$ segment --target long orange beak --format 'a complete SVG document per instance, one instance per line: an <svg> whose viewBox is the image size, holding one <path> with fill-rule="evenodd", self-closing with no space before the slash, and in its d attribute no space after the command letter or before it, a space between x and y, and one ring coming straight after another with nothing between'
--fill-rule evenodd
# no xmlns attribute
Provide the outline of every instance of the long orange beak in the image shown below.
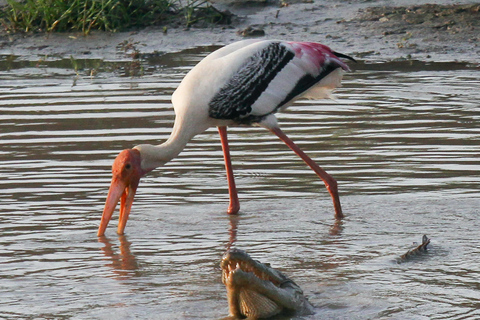
<svg viewBox="0 0 480 320"><path fill-rule="evenodd" d="M121 200L120 209L119 222L117 232L120 235L124 234L124 230L130 213L136 191L136 189L130 185L126 185L123 181L118 180L114 177L111 184L105 205L103 213L98 231L98 236L103 236L110 220L117 205L120 199Z"/></svg>
<svg viewBox="0 0 480 320"><path fill-rule="evenodd" d="M125 227L130 213L136 191L141 177L140 156L138 150L133 149L129 149L121 152L116 158L112 167L112 179L101 220L97 235L99 236L103 236L117 204L120 200L120 208L119 221L117 233L121 235L124 234Z"/></svg>

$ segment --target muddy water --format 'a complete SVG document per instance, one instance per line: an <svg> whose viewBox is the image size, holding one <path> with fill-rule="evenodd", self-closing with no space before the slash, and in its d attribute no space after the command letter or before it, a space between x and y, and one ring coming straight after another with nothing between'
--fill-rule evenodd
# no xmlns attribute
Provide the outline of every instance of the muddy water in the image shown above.
<svg viewBox="0 0 480 320"><path fill-rule="evenodd" d="M480 79L478 66L456 63L393 62L356 65L337 94L337 102L302 101L279 116L283 129L338 180L346 218L340 223L334 223L332 203L321 182L281 143L261 128L231 128L230 133L236 175L243 209L239 217L226 216L227 194L219 138L214 128L195 138L177 160L143 178L124 237L115 235L116 220L111 223L104 238L95 237L110 179L110 165L119 150L143 143L158 143L168 137L174 116L168 99L186 72L211 48L207 48L131 62L55 59L24 61L18 57L2 57L0 76L0 318L19 319L217 319L227 315L227 303L217 263L230 244L246 250L255 258L270 263L296 280L318 311L311 319L472 319L480 317L480 218L480 162ZM430 253L412 262L397 264L394 259L408 250L424 233L432 238Z"/></svg>

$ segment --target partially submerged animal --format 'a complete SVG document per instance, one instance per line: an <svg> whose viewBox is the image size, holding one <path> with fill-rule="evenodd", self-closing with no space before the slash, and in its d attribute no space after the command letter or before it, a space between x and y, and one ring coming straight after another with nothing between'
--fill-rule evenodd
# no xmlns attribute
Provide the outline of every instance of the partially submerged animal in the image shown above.
<svg viewBox="0 0 480 320"><path fill-rule="evenodd" d="M420 245L413 249L409 250L398 259L399 263L407 261L411 259L416 256L423 254L427 252L427 246L430 242L430 239L425 235L424 234L422 238L422 242Z"/></svg>
<svg viewBox="0 0 480 320"><path fill-rule="evenodd" d="M269 264L265 264L253 259L244 251L237 249L230 249L224 255L220 265L222 269L222 282L226 285L230 317L231 316L238 318L258 319L271 317L281 313L300 315L304 315L313 314L313 307L304 296L301 288L292 280L279 271L273 268Z"/></svg>
<svg viewBox="0 0 480 320"><path fill-rule="evenodd" d="M220 264L222 271L222 281L226 287L230 316L237 318L260 319L272 317L279 314L300 315L308 315L314 313L314 308L305 297L301 288L292 280L279 271L271 267L269 264L260 262L251 258L245 251L235 248L227 251L224 255ZM415 248L408 251L397 259L398 263L409 261L427 252L427 247L430 243L430 239L424 234L422 238L422 243Z"/></svg>

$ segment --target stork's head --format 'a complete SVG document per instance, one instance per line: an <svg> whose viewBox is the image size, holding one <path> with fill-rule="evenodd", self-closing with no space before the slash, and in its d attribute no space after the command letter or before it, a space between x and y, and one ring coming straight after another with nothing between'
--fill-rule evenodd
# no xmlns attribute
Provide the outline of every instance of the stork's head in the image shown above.
<svg viewBox="0 0 480 320"><path fill-rule="evenodd" d="M100 225L98 231L98 236L103 236L117 204L120 199L120 211L118 228L117 233L123 235L134 198L141 176L145 173L141 166L141 158L140 151L136 149L126 149L119 153L112 166L112 180L106 201Z"/></svg>

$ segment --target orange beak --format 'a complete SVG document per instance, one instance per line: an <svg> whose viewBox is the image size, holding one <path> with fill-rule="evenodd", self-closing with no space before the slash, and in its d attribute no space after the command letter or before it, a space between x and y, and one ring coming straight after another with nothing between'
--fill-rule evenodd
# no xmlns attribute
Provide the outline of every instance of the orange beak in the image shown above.
<svg viewBox="0 0 480 320"><path fill-rule="evenodd" d="M140 154L138 150L134 149L128 149L121 152L116 158L112 167L112 180L106 201L97 236L103 236L117 204L120 200L120 208L119 221L117 233L121 235L124 234L124 230L130 213L134 198L142 173L140 165Z"/></svg>

